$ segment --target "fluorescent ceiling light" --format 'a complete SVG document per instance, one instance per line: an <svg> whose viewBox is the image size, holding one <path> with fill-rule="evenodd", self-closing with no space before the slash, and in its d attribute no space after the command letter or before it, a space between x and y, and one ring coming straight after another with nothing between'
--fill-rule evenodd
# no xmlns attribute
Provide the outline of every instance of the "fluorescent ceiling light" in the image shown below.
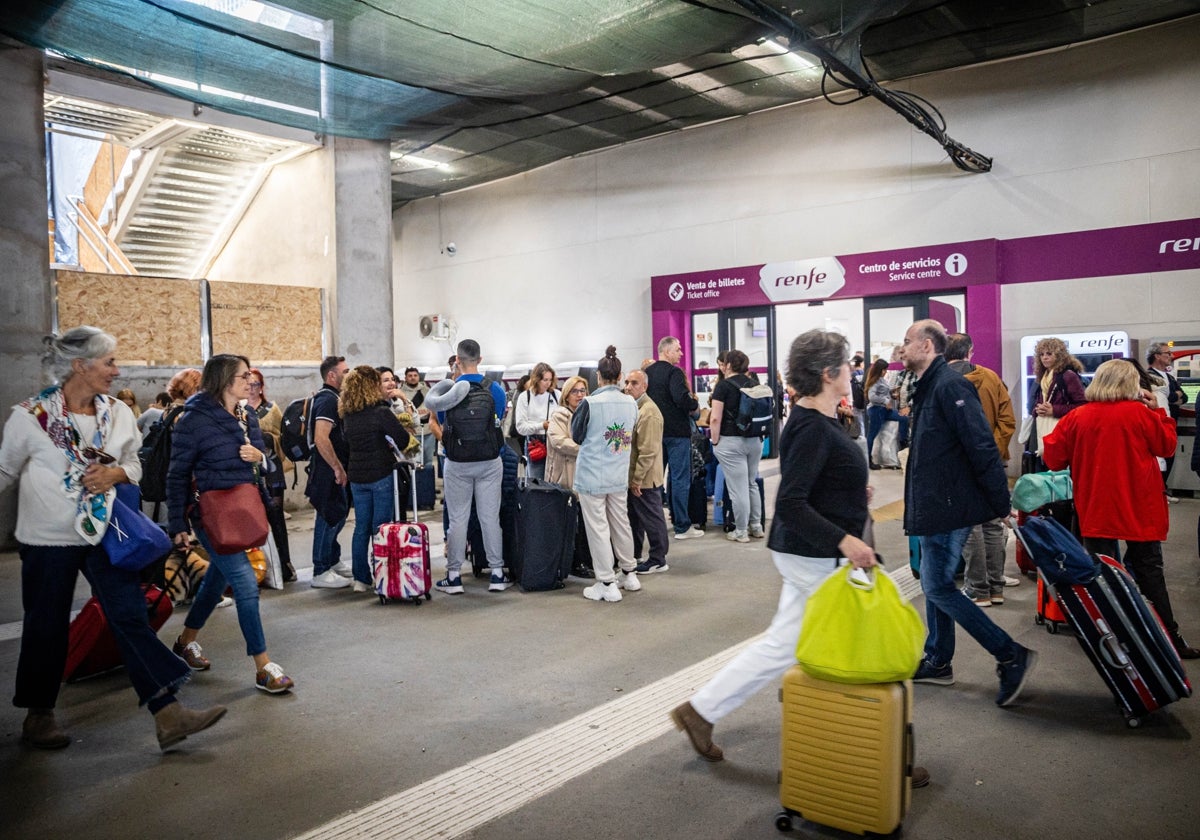
<svg viewBox="0 0 1200 840"><path fill-rule="evenodd" d="M405 162L419 168L434 168L446 170L450 169L450 164L415 155L397 152L393 150L390 154L391 160Z"/></svg>

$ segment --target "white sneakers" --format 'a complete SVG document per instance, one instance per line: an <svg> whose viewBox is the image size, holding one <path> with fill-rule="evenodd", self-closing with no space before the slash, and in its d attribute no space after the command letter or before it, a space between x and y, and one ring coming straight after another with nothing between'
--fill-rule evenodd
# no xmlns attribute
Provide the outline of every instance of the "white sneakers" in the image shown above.
<svg viewBox="0 0 1200 840"><path fill-rule="evenodd" d="M332 570L343 577L352 579L353 575L352 565L348 562L343 560L334 566Z"/></svg>
<svg viewBox="0 0 1200 840"><path fill-rule="evenodd" d="M342 576L334 569L330 569L325 572L312 578L311 585L314 588L325 588L332 589L343 588L351 585L350 578Z"/></svg>
<svg viewBox="0 0 1200 840"><path fill-rule="evenodd" d="M587 599L595 601L599 601L618 602L622 600L622 596L616 582L604 583L599 581L583 590L583 596Z"/></svg>
<svg viewBox="0 0 1200 840"><path fill-rule="evenodd" d="M640 582L636 571L631 571L627 573L623 572L618 573L618 583L620 587L627 591L634 592L641 590L642 586Z"/></svg>
<svg viewBox="0 0 1200 840"><path fill-rule="evenodd" d="M1004 587L1014 587L1020 585L1021 579L1007 576L1004 576Z"/></svg>
<svg viewBox="0 0 1200 840"><path fill-rule="evenodd" d="M764 539L766 535L762 526L751 525L749 529L749 537L752 539Z"/></svg>
<svg viewBox="0 0 1200 840"><path fill-rule="evenodd" d="M688 530L674 535L675 540L682 540L690 538L696 538L703 537L705 532L691 525Z"/></svg>
<svg viewBox="0 0 1200 840"><path fill-rule="evenodd" d="M726 538L731 541L742 543L748 543L750 539L746 531L735 531L737 530L726 533Z"/></svg>
<svg viewBox="0 0 1200 840"><path fill-rule="evenodd" d="M373 591L373 587L357 580L352 581L352 591L356 593L367 592Z"/></svg>

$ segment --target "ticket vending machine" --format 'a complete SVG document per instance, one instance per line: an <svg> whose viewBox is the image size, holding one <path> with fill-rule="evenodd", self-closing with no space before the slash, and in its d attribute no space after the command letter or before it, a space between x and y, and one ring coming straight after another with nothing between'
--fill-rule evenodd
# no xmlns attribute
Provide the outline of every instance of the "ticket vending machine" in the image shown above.
<svg viewBox="0 0 1200 840"><path fill-rule="evenodd" d="M1019 391L1021 417L1027 416L1031 411L1030 400L1035 380L1035 360L1034 349L1039 341L1045 338L1059 338L1066 344L1068 351L1084 365L1084 372L1081 376L1085 383L1089 382L1100 364L1111 359L1137 357L1138 347L1136 340L1131 340L1125 331L1106 331L1087 333L1055 333L1022 337L1020 341L1021 363L1021 376Z"/></svg>

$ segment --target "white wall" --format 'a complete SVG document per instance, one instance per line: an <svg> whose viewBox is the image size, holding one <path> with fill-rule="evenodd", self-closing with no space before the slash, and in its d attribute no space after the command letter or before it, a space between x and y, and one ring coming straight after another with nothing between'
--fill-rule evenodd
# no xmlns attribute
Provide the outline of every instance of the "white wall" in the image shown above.
<svg viewBox="0 0 1200 840"><path fill-rule="evenodd" d="M213 280L330 288L335 279L334 195L332 151L328 148L321 148L273 168L207 275Z"/></svg>
<svg viewBox="0 0 1200 840"><path fill-rule="evenodd" d="M1195 19L1048 54L909 80L898 86L931 99L946 115L951 136L996 160L992 173L976 176L956 171L937 144L873 100L839 108L817 101L674 134L558 163L505 181L404 206L395 214L396 358L444 364L446 344L419 340L415 315L443 311L459 321L458 337L476 337L490 361L598 357L609 342L629 361L650 353L649 281L652 275L990 237L999 239L1200 216L1200 108L1193 107L1200 84L1200 20ZM1011 287L1004 290L1006 370L1016 357L1014 335L1033 329L1061 330L1122 324L1136 338L1171 330L1200 336L1196 273L1181 274ZM451 240L459 250L452 258L439 249Z"/></svg>

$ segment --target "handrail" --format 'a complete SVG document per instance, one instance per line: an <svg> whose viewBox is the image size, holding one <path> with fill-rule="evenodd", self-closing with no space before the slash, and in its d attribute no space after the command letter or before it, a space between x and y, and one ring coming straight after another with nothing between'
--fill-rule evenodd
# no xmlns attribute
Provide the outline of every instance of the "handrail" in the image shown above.
<svg viewBox="0 0 1200 840"><path fill-rule="evenodd" d="M137 274L138 272L119 247L115 245L93 217L82 196L69 196L70 201L75 205L77 214L66 214L79 234L103 263L110 273L119 274ZM105 254L111 255L119 265L115 269ZM101 246L94 240L99 239ZM85 223L81 227L80 219Z"/></svg>

